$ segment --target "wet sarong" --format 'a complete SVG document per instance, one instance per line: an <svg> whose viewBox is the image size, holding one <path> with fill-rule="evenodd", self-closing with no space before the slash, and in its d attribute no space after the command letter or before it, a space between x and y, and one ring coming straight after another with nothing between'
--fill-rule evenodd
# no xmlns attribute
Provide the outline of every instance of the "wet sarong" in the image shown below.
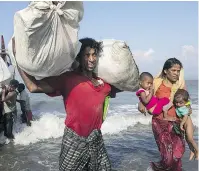
<svg viewBox="0 0 199 171"><path fill-rule="evenodd" d="M66 127L64 131L64 134L62 142L61 152L59 162L59 170L62 171L83 171L81 170L90 171L109 171L111 170L111 166L103 140L102 135L100 130L94 130L87 138L85 137L81 137L75 133L75 132L70 129Z"/></svg>
<svg viewBox="0 0 199 171"><path fill-rule="evenodd" d="M174 124L175 126L177 125L176 122L172 122L158 119L157 118L153 118L152 121L152 128L157 145L160 152L161 157L161 161L156 163L154 162L151 163L151 167L152 167L154 171L182 171L182 164L181 159L184 153L185 149L185 143L183 135L177 133L174 128Z"/></svg>

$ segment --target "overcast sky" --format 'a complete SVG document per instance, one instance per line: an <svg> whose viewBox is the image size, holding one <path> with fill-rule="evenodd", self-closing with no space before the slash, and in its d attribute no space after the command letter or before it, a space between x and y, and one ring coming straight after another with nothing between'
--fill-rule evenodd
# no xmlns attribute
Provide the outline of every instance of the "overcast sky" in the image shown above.
<svg viewBox="0 0 199 171"><path fill-rule="evenodd" d="M151 72L154 76L161 70L164 63L169 57L176 57L183 63L185 70L185 79L198 79L198 49L197 51L198 44L197 40L198 40L198 2L84 2L84 6L85 12L84 17L80 25L80 32L79 37L91 37L98 40L112 38L114 39L125 40L130 47L141 72L146 71ZM0 34L3 34L7 44L13 33L13 17L15 12L26 7L29 2L0 2L0 13L1 19L0 30Z"/></svg>

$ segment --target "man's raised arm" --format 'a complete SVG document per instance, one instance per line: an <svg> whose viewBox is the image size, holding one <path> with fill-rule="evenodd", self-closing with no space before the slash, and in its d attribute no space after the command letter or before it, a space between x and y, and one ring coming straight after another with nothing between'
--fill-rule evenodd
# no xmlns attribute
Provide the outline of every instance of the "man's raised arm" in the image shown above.
<svg viewBox="0 0 199 171"><path fill-rule="evenodd" d="M37 80L32 76L29 75L22 70L18 67L17 66L20 75L21 75L22 78L26 86L31 93L53 93L54 91L54 89L46 82L42 80Z"/></svg>

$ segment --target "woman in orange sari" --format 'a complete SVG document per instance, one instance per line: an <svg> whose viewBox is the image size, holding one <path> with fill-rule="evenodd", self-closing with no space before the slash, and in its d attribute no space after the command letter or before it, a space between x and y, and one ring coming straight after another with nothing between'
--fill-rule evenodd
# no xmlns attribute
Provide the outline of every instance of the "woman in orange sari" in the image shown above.
<svg viewBox="0 0 199 171"><path fill-rule="evenodd" d="M182 171L182 164L181 159L184 153L185 149L185 143L184 139L182 135L175 133L178 131L174 131L174 127L179 125L180 121L176 114L174 106L168 110L168 115L171 119L176 121L171 121L163 119L163 112L159 115L153 115L152 120L152 128L153 132L161 157L161 161L156 163L151 161L151 166L154 171ZM165 63L162 71L160 75L154 79L154 93L156 97L161 98L166 97L173 101L173 97L175 93L178 89L185 89L184 75L181 62L175 58L169 58ZM142 103L140 103L138 109L141 113L145 113L145 108Z"/></svg>

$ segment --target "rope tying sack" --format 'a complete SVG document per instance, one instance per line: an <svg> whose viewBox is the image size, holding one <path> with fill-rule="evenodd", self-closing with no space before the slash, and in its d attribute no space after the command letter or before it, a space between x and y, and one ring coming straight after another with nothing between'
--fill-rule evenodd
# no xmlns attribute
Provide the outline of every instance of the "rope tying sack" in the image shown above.
<svg viewBox="0 0 199 171"><path fill-rule="evenodd" d="M50 9L53 10L59 14L57 15L61 15L60 16L64 14L62 10L60 9L60 5L59 4L57 5L52 5L54 4L50 5Z"/></svg>

